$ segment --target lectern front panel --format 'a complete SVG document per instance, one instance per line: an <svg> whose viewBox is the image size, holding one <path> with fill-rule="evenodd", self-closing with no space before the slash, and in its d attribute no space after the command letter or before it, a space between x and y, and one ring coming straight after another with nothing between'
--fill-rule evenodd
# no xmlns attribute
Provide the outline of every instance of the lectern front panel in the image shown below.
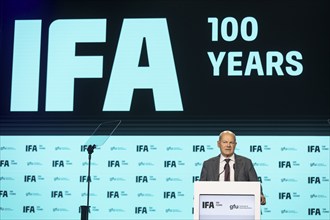
<svg viewBox="0 0 330 220"><path fill-rule="evenodd" d="M199 199L199 220L213 220L218 219L235 220L239 220L243 219L248 220L255 220L255 195L239 194L200 194Z"/></svg>

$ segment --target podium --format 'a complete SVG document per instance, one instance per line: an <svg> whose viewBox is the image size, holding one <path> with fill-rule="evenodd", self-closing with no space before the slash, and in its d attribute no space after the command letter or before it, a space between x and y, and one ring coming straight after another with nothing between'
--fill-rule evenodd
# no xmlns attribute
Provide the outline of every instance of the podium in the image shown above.
<svg viewBox="0 0 330 220"><path fill-rule="evenodd" d="M234 220L255 220L260 219L260 182L230 182L208 181L200 181L194 183L194 220L213 220L217 219Z"/></svg>

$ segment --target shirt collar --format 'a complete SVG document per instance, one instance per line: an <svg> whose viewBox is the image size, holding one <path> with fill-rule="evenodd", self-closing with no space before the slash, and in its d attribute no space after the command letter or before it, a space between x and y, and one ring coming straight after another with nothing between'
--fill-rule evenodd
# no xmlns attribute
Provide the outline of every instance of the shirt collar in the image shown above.
<svg viewBox="0 0 330 220"><path fill-rule="evenodd" d="M229 159L234 162L235 162L235 158L234 154L229 157L226 157L221 154L220 155L220 162L221 162L228 158Z"/></svg>

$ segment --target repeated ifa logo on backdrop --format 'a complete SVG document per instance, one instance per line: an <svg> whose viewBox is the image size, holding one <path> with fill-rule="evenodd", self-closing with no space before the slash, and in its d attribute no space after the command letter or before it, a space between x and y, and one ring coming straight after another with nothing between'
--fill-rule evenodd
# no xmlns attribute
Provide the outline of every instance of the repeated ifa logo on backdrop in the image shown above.
<svg viewBox="0 0 330 220"><path fill-rule="evenodd" d="M45 142L39 142L36 136L36 144L25 144L21 147L4 144L2 148L3 159L0 164L2 173L1 182L3 186L0 191L0 197L4 204L1 210L7 214L18 211L25 215L36 215L50 211L64 213L77 216L78 206L64 208L64 203L73 199L86 198L85 185L88 181L92 182L91 196L93 202L92 213L102 215L106 212L115 215L119 218L120 214L144 216L161 215L169 217L175 213L190 216L191 213L184 208L184 204L192 205L191 196L194 182L199 180L200 164L196 166L197 158L205 157L205 159L219 151L210 144L216 137L212 137L211 141L202 141L204 137L198 137L198 142L184 144L183 137L176 137L175 146L158 136L157 141L128 144L124 140L135 139L128 137L120 138L108 147L100 148L95 156L110 154L113 159L106 157L98 161L90 181L84 172L75 172L83 167L81 160L82 154L87 154L85 144L75 147L67 143L51 147ZM275 147L273 143L274 138L267 138L267 144L262 142L256 144L240 141L241 146L246 146L247 156L261 155L262 156L268 152L275 155L274 162L266 166L256 166L259 175L268 174L261 178L264 190L268 200L278 204L271 207L262 207L263 215L266 219L274 216L286 218L304 216L327 217L329 212L325 205L312 205L316 204L326 204L329 195L323 189L328 189L329 177L323 171L315 175L308 172L304 173L298 182L304 188L299 188L296 183L291 184L291 179L285 179L279 184L271 179L277 179L278 170L282 173L280 177L292 175L292 171L301 166L309 166L309 160L305 160L307 154L311 157L316 156L319 162L326 164L324 171L328 169L328 146L323 144L305 145L297 148L296 140L284 141L303 153L295 161L282 159L287 153L280 150L282 146ZM139 157L147 160L148 156L157 157L152 162L158 169L145 170L140 173L139 166L132 161ZM39 155L34 161L40 164L35 172L28 172L31 168L27 163L23 163L24 156ZM27 196L34 199L34 203L25 203L14 207L9 205L10 199L25 200ZM148 203L138 203L119 205L126 200L140 199L142 201L147 198ZM210 201L205 201L202 208L213 209L217 208L217 203ZM307 204L305 208L289 208L288 204L296 203L302 201ZM15 157L17 148L26 155L21 157ZM278 190L273 194L268 191L275 184ZM230 209L235 210L241 207L233 203ZM122 159L116 157L124 153L126 155L124 163ZM34 189L37 184L41 184L47 188ZM187 168L193 172L182 176L182 171L186 172ZM73 156L67 150L81 152ZM18 188L13 186L11 179L17 181ZM71 156L69 161L63 156L69 153ZM24 194L17 190L19 188L25 189ZM42 158L46 158L49 163L44 163ZM51 206L43 201L52 201ZM179 157L176 158L168 157L173 154ZM19 170L18 176L12 171ZM101 174L102 170L107 171L105 175ZM169 174L159 175L164 172L169 172ZM77 193L76 187L82 188ZM10 161L14 161L17 163L12 165ZM101 188L97 187L101 184L105 184ZM306 194L306 186L310 193ZM186 169L179 169L182 165ZM54 151L57 155L49 153ZM52 139L52 143L58 142ZM102 207L104 203L109 205ZM277 150L279 155L274 154ZM127 170L132 173L126 174ZM256 160L257 165L261 163ZM176 187L172 188L174 182Z"/></svg>
<svg viewBox="0 0 330 220"><path fill-rule="evenodd" d="M181 96L168 24L166 18L140 18L138 19L124 19L122 25L117 48L103 106L103 111L130 111L134 89L152 89L156 111L183 111L183 102ZM76 56L76 43L106 43L107 25L107 19L58 19L51 23L48 30L48 41L46 95L45 111L74 111L74 80L81 78L103 78L103 56ZM42 20L15 20L11 98L10 105L10 111L38 111L39 97L39 91L42 30ZM247 62L245 66L242 65L243 51L218 52L206 51L208 57L213 70L212 76L217 77L223 75L239 77L241 76L248 77L253 74L259 76L280 76L287 75L296 77L301 75L303 71L302 59L303 55L298 51L293 50L284 54L278 51L269 51L263 56L257 51L250 51L247 56ZM205 23L211 33L211 42L218 42L220 38L227 43L235 42L239 38L248 44L252 42L259 36L259 27L257 18L249 16L239 20L233 17L226 17L220 21L215 17L208 17ZM143 42L147 44L147 50L149 66L138 66ZM220 73L223 66L227 66L227 73ZM229 60L226 64L223 59Z"/></svg>

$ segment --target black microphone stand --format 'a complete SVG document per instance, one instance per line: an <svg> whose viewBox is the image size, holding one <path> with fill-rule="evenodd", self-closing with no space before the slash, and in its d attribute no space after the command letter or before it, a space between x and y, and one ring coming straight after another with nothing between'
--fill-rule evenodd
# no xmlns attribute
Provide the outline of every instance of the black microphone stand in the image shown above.
<svg viewBox="0 0 330 220"><path fill-rule="evenodd" d="M96 147L96 145L100 147L101 146L106 142L106 141L114 132L121 123L121 119L116 121L110 121L104 122L98 125L98 126L94 131L90 138L88 140L86 145L88 145L88 146L87 150L89 155L88 158L89 162L88 163L88 175L87 180L88 184L87 193L87 206L82 205L80 208L81 216L81 220L88 220L88 215L90 211L89 201L90 191L90 185L91 179L90 175L91 161L91 155ZM106 136L100 139L99 135L105 135L103 134L107 134ZM115 124L114 128L113 129L114 122Z"/></svg>
<svg viewBox="0 0 330 220"><path fill-rule="evenodd" d="M90 185L91 179L90 175L91 159L91 155L96 147L95 143L94 145L89 145L87 149L89 155L88 158L88 174L87 181L88 185L87 192L87 206L80 206L81 216L81 220L88 220L89 208L89 203Z"/></svg>

